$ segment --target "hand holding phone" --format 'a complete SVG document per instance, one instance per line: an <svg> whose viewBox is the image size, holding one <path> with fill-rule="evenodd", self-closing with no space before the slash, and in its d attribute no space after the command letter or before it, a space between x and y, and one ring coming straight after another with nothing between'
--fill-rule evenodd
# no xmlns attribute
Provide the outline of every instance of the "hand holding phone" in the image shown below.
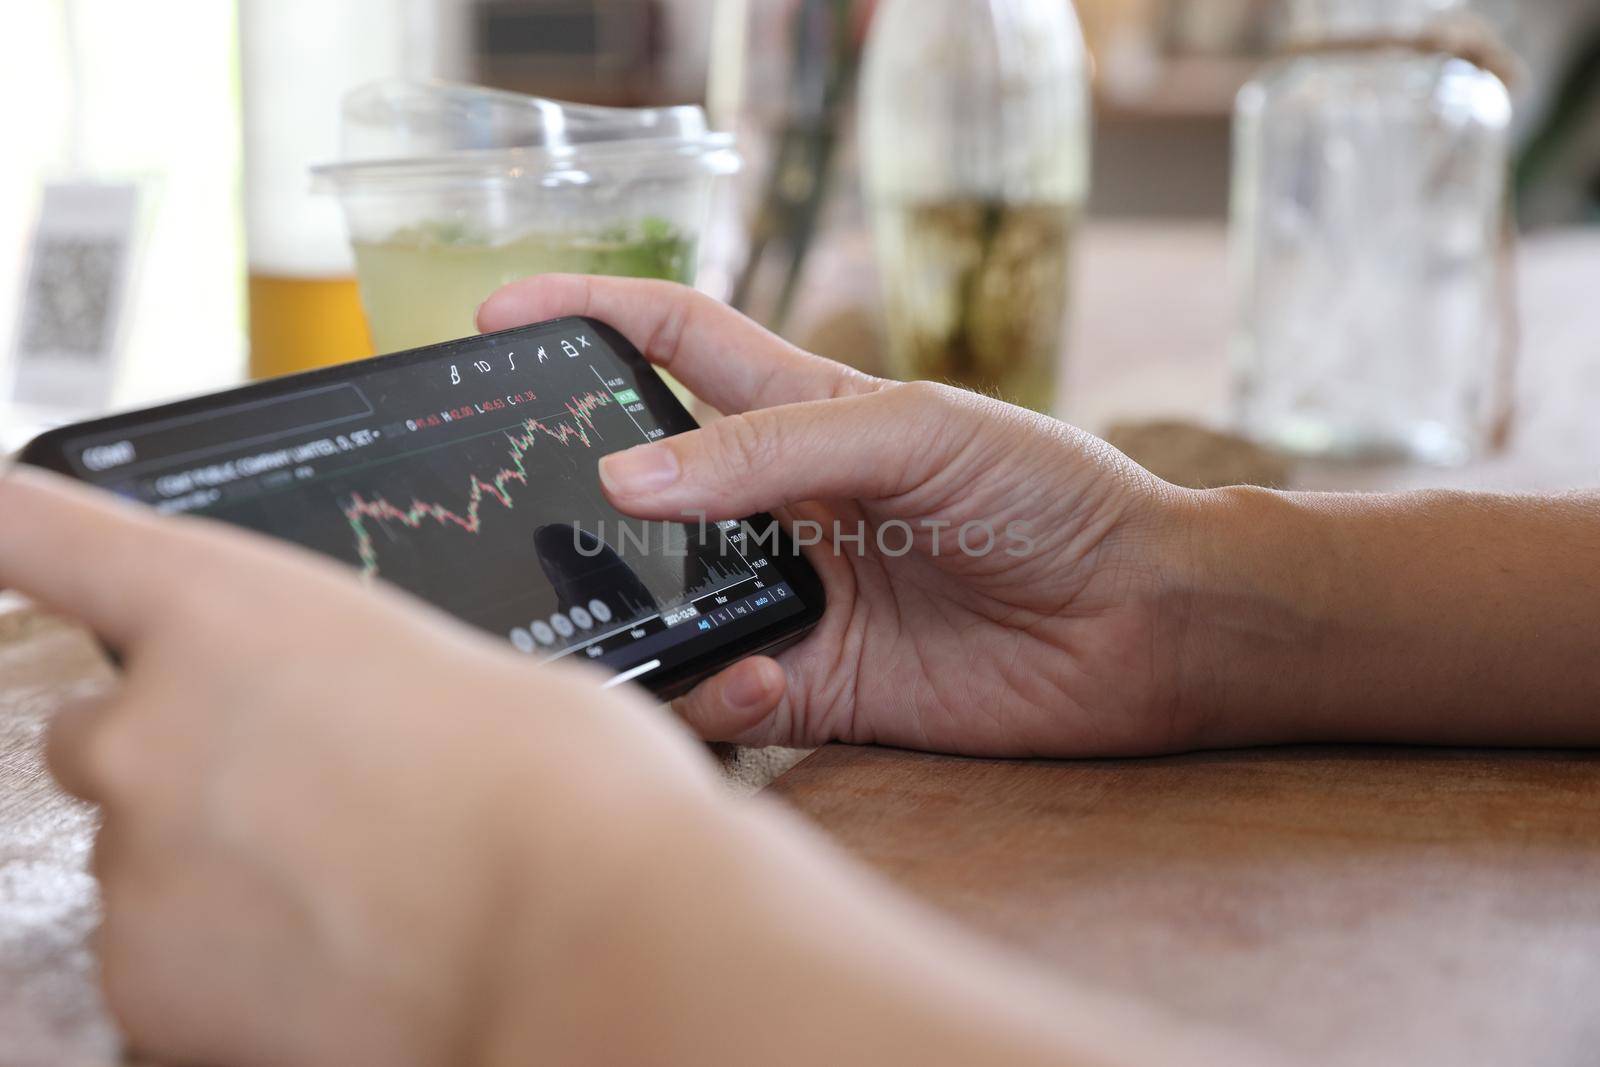
<svg viewBox="0 0 1600 1067"><path fill-rule="evenodd" d="M605 319L639 344L647 358L728 417L644 448L669 457L629 454L607 464L607 498L628 514L656 518L698 508L716 517L780 508L824 581L828 613L808 639L776 660L753 656L697 687L675 709L705 737L750 745L812 746L836 740L971 754L1007 755L1152 753L1194 743L1204 722L1173 710L1188 658L1170 614L1170 591L1191 577L1193 502L1090 435L1057 420L949 386L880 380L792 346L728 307L682 286L634 279L542 275L505 287L480 309L478 325L487 330L579 311ZM668 470L633 483L621 477L635 463Z"/></svg>
<svg viewBox="0 0 1600 1067"><path fill-rule="evenodd" d="M668 698L744 656L790 643L816 623L825 603L815 573L767 516L713 522L693 514L649 521L623 515L606 500L597 471L601 457L697 428L696 423L637 350L613 328L591 319L568 318L278 380L59 429L40 437L23 452L24 461L59 471L170 513L198 514L268 533L343 561L371 580L394 584L502 638L531 658L593 661Z"/></svg>

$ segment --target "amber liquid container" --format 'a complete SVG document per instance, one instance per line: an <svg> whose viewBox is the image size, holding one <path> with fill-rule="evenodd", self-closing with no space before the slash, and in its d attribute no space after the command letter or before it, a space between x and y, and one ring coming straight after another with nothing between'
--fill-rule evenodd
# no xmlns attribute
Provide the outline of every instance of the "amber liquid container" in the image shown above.
<svg viewBox="0 0 1600 1067"><path fill-rule="evenodd" d="M250 336L250 376L255 379L275 377L366 358L374 352L355 277L307 278L251 272L248 285Z"/></svg>
<svg viewBox="0 0 1600 1067"><path fill-rule="evenodd" d="M311 166L337 158L340 152L340 105L347 92L364 83L411 70L424 77L431 74L426 0L238 0L243 116L251 377L259 379L328 366L370 356L374 353L356 283L352 254L337 203L312 192Z"/></svg>

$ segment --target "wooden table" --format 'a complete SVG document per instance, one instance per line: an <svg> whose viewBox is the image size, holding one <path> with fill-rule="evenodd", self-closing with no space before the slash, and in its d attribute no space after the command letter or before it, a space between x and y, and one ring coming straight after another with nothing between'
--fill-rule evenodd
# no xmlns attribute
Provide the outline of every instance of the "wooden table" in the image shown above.
<svg viewBox="0 0 1600 1067"><path fill-rule="evenodd" d="M1142 761L985 762L833 745L791 770L773 789L869 866L965 922L1087 983L1244 1031L1285 1052L1285 1062L1322 1064L1585 1065L1600 1063L1600 754L1337 748L1245 751Z"/></svg>
<svg viewBox="0 0 1600 1067"><path fill-rule="evenodd" d="M1291 749L1096 763L968 761L881 750L829 747L788 773L773 789L870 865L951 914L1081 979L1255 1034L1295 1063L1600 1064L1600 755L1379 749ZM94 991L85 939L94 921L94 886L84 870L93 814L56 793L39 769L37 742L52 707L103 678L105 667L80 633L16 607L0 611L0 1066L99 1067L115 1060L115 1040ZM1215 417L1224 393L1224 247L1218 230L1090 230L1077 343L1066 385L1066 411L1092 429L1131 414ZM1317 476L1350 487L1450 485L1552 489L1595 484L1600 468L1600 238L1557 236L1529 243L1523 273L1527 350L1521 369L1525 419L1512 452L1464 470L1369 470ZM837 292L860 289L842 269Z"/></svg>

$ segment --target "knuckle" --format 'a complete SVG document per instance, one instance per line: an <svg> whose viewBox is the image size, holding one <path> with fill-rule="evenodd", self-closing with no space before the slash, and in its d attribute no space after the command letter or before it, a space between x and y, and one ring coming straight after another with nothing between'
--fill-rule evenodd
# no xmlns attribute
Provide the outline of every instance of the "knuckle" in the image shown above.
<svg viewBox="0 0 1600 1067"><path fill-rule="evenodd" d="M930 409L954 410L963 406L971 395L948 384L922 380L895 384L887 393L899 407L910 412L924 412Z"/></svg>
<svg viewBox="0 0 1600 1067"><path fill-rule="evenodd" d="M879 421L884 435L880 466L888 482L900 492L913 491L948 473L951 462L972 438L979 420L975 420L972 405L976 395L949 385L928 381L895 383L880 393L872 402L882 405L883 415Z"/></svg>
<svg viewBox="0 0 1600 1067"><path fill-rule="evenodd" d="M118 719L111 719L89 732L82 740L80 750L74 758L79 776L92 787L95 797L105 807L123 807L142 793L145 775L144 765L133 730L127 727Z"/></svg>
<svg viewBox="0 0 1600 1067"><path fill-rule="evenodd" d="M885 403L896 416L907 424L923 428L927 440L934 443L960 439L985 426L1011 423L1010 414L1014 409L1000 401L947 384L923 381L901 383L885 394Z"/></svg>
<svg viewBox="0 0 1600 1067"><path fill-rule="evenodd" d="M773 420L757 420L741 413L716 422L715 474L725 481L742 478L771 464L776 458L778 447Z"/></svg>
<svg viewBox="0 0 1600 1067"><path fill-rule="evenodd" d="M661 282L666 295L664 303L665 311L643 349L650 361L667 368L676 357L691 316L703 312L711 298L690 287L674 282Z"/></svg>
<svg viewBox="0 0 1600 1067"><path fill-rule="evenodd" d="M887 380L869 375L850 367L841 364L831 384L827 398L837 400L865 396L881 392L897 384Z"/></svg>

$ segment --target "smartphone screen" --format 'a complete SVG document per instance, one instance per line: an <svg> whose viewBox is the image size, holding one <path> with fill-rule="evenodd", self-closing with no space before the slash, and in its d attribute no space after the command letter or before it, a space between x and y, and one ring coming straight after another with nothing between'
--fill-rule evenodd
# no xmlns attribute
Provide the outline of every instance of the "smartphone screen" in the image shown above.
<svg viewBox="0 0 1600 1067"><path fill-rule="evenodd" d="M289 540L345 562L370 580L390 582L503 639L530 658L591 660L662 694L673 694L744 654L782 644L817 622L823 603L819 579L765 515L739 521L646 522L621 515L604 498L598 476L599 457L695 428L695 422L639 353L612 329L591 319L567 319L249 386L231 392L52 431L28 447L23 460L59 470L165 512L203 515Z"/></svg>

